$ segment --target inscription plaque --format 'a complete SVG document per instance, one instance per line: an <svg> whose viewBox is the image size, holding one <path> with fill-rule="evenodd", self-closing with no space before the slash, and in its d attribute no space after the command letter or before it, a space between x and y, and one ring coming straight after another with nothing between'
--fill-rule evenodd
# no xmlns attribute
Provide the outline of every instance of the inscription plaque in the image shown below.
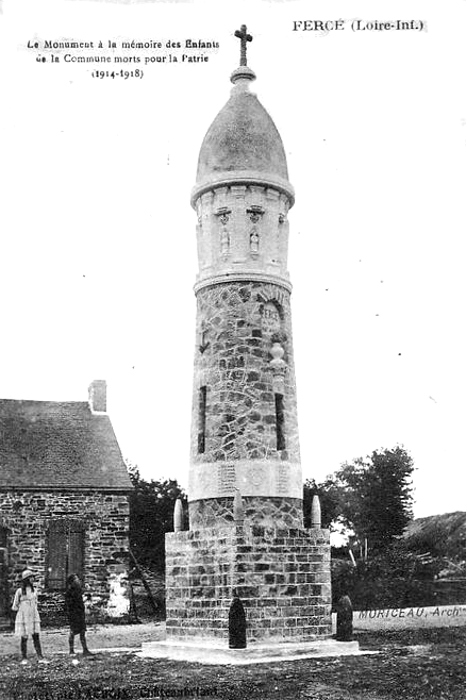
<svg viewBox="0 0 467 700"><path fill-rule="evenodd" d="M280 465L277 470L276 483L276 487L279 494L287 494L289 489L290 479L290 468L286 465Z"/></svg>
<svg viewBox="0 0 467 700"><path fill-rule="evenodd" d="M263 337L270 338L275 333L279 332L281 329L281 324L279 312L275 304L271 302L267 302L262 311L261 325L262 329Z"/></svg>
<svg viewBox="0 0 467 700"><path fill-rule="evenodd" d="M226 464L219 467L218 472L218 489L219 495L227 495L231 494L235 490L236 484L236 470L234 464Z"/></svg>

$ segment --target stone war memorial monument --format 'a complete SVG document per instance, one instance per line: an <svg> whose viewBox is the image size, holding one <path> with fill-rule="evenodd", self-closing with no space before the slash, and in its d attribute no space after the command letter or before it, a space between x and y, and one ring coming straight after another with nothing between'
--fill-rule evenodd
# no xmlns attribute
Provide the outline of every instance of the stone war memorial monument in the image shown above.
<svg viewBox="0 0 467 700"><path fill-rule="evenodd" d="M175 532L166 535L166 648L215 647L233 655L261 649L315 651L343 646L331 640L331 584L329 531L321 528L318 503L315 499L311 529L304 528L291 310L290 305L291 285L287 269L288 213L294 202L294 190L289 181L284 145L274 122L250 88L256 76L246 61L247 42L252 40L244 25L235 34L240 40L240 66L231 74L231 97L211 124L202 143L191 203L197 214L197 237L199 272L196 281L197 312L189 489L189 530L182 531L181 503L175 508Z"/></svg>

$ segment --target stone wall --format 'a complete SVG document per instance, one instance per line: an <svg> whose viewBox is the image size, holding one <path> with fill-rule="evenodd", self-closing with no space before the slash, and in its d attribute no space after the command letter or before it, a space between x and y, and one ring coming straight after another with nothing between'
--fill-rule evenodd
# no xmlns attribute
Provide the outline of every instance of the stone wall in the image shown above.
<svg viewBox="0 0 467 700"><path fill-rule="evenodd" d="M290 292L279 284L256 281L231 281L198 289L197 332L195 358L190 480L189 488L190 502L208 498L232 497L235 488L239 488L243 496L290 499L300 499L302 495L290 302ZM190 506L190 522L195 529L205 524L197 521L197 509ZM292 524L298 528L301 524L300 518ZM280 440L277 426L280 420Z"/></svg>
<svg viewBox="0 0 467 700"><path fill-rule="evenodd" d="M198 282L203 282L221 274L235 274L241 271L250 275L260 270L264 273L288 280L287 263L289 228L287 215L291 202L286 195L268 187L234 185L229 187L217 187L198 198L196 204L198 220L197 231L197 242L199 267Z"/></svg>
<svg viewBox="0 0 467 700"><path fill-rule="evenodd" d="M296 395L289 292L279 285L256 282L231 282L204 288L198 292L197 335L195 354L195 393L193 399L194 416L191 451L195 461L222 461L234 459L256 459L299 460L298 432L296 410ZM286 447L278 451L276 443L276 426L271 349L274 338L279 338L285 351L284 358L287 368L284 383L284 402ZM206 442L204 452L200 455L198 447L198 415L199 407L198 390L202 385L208 388L206 419Z"/></svg>
<svg viewBox="0 0 467 700"><path fill-rule="evenodd" d="M306 641L331 636L331 596L329 531L320 529L310 530L299 528L281 530L257 526L243 527L234 524L226 527L166 534L166 584L167 638L216 638L228 642L228 615L234 588L243 603L247 618L247 643L267 640L288 641Z"/></svg>
<svg viewBox="0 0 467 700"><path fill-rule="evenodd" d="M245 519L252 523L257 522L264 526L279 529L302 526L303 508L303 499L280 498L243 497ZM208 528L229 526L234 523L233 500L230 496L225 498L205 499L190 502L190 523L195 523L196 528Z"/></svg>
<svg viewBox="0 0 467 700"><path fill-rule="evenodd" d="M7 544L9 559L9 589L11 598L19 584L21 570L31 568L36 574L36 584L40 594L40 610L42 621L52 623L62 621L64 596L62 591L48 591L46 587L46 544L48 523L51 518L72 518L84 521L84 581L86 585L85 599L90 618L100 620L112 617L117 618L125 615L128 609L128 599L126 587L128 562L129 530L129 503L126 493L84 492L58 492L27 491L0 493L0 526L7 528Z"/></svg>

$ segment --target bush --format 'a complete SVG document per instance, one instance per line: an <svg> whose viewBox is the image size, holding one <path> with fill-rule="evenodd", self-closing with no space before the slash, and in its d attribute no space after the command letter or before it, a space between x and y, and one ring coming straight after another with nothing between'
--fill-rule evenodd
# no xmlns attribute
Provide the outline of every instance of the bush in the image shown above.
<svg viewBox="0 0 467 700"><path fill-rule="evenodd" d="M440 560L405 551L402 547L396 545L366 561L359 559L354 566L350 560L336 559L332 561L332 586L334 607L342 595L349 595L355 609L373 609L424 606L451 603L461 603L459 599L440 602L440 590L435 579L443 564ZM457 589L450 589L456 597L460 595Z"/></svg>

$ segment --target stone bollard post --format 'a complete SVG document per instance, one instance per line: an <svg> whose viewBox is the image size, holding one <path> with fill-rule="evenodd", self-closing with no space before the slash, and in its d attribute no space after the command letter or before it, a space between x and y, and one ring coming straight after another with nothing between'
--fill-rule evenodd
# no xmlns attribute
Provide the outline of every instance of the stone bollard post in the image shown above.
<svg viewBox="0 0 467 700"><path fill-rule="evenodd" d="M336 640L341 641L352 641L353 635L353 610L351 601L348 595L344 595L339 600L337 606Z"/></svg>
<svg viewBox="0 0 467 700"><path fill-rule="evenodd" d="M242 649L246 648L246 617L244 608L242 603L234 591L234 596L229 611L229 649Z"/></svg>

